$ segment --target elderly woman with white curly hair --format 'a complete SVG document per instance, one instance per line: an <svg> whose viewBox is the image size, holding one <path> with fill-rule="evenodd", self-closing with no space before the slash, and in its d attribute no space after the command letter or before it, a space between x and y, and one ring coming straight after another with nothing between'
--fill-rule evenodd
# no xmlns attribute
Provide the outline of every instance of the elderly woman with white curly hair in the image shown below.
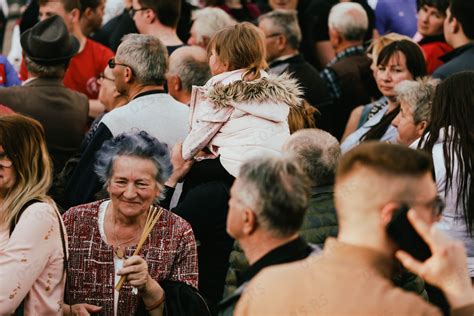
<svg viewBox="0 0 474 316"><path fill-rule="evenodd" d="M167 147L145 132L124 133L106 142L99 151L95 168L97 174L104 182L110 198L70 208L64 216L64 220L67 231L70 255L69 261L68 280L69 284L65 299L70 305L69 311L74 315L86 315L99 312L105 315L134 315L144 307L151 315L160 315L163 311L164 291L160 284L161 280L173 280L183 282L197 288L197 260L195 239L190 225L180 217L163 209L158 221L151 231L138 254L133 255L147 223L147 216L159 196L172 168ZM126 276L126 281L120 291L115 288L121 276Z"/></svg>

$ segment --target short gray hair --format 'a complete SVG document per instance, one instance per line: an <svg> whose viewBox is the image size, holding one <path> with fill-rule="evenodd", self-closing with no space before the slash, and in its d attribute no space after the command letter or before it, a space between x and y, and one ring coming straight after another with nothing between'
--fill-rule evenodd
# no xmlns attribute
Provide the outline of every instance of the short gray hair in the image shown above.
<svg viewBox="0 0 474 316"><path fill-rule="evenodd" d="M197 43L203 43L203 37L208 37L209 39L218 31L226 27L234 25L237 23L232 17L223 10L219 8L213 7L208 7L196 10L192 14L192 18L194 26L194 30L196 31L196 37Z"/></svg>
<svg viewBox="0 0 474 316"><path fill-rule="evenodd" d="M120 62L125 64L132 69L136 81L143 85L148 85L163 84L165 80L165 75L167 71L168 63L168 54L166 46L156 37L150 35L136 34L129 34L124 36L121 43L118 48L116 57Z"/></svg>
<svg viewBox="0 0 474 316"><path fill-rule="evenodd" d="M247 207L251 208L255 213L258 221L262 228L272 234L273 236L281 238L290 236L299 231L303 221L309 201L310 185L306 176L297 163L289 159L271 156L264 156L247 161L241 166L238 179L237 196L236 198Z"/></svg>
<svg viewBox="0 0 474 316"><path fill-rule="evenodd" d="M202 61L196 60L192 55L188 55L178 62L174 63L170 63L169 73L177 75L181 79L182 88L186 91L191 93L193 85L202 86L210 79L211 75L210 69L209 65L207 61Z"/></svg>
<svg viewBox="0 0 474 316"><path fill-rule="evenodd" d="M282 9L269 12L259 17L258 21L260 22L265 19L269 19L277 30L275 30L285 36L288 42L293 49L298 49L300 45L302 37L301 30L298 23L297 12L294 10L280 10Z"/></svg>
<svg viewBox="0 0 474 316"><path fill-rule="evenodd" d="M44 78L63 78L67 68L68 63L66 62L61 64L53 65L45 65L37 63L32 60L27 56L25 56L25 64L28 71L29 72L39 77Z"/></svg>
<svg viewBox="0 0 474 316"><path fill-rule="evenodd" d="M328 26L336 31L346 40L352 41L353 40L363 40L368 28L368 19L367 14L360 4L351 2L345 2L334 5L331 9L328 20Z"/></svg>
<svg viewBox="0 0 474 316"><path fill-rule="evenodd" d="M341 155L340 145L337 139L329 133L319 129L304 129L293 133L283 146L283 151L287 154L294 156L296 160L312 182L313 186L331 185L334 181L337 164Z"/></svg>
<svg viewBox="0 0 474 316"><path fill-rule="evenodd" d="M395 94L396 92L398 102L403 102L409 105L412 111L415 125L423 121L430 122L431 110L432 102L436 88L439 82L439 80L428 77L424 77L416 80L404 80L395 86Z"/></svg>
<svg viewBox="0 0 474 316"><path fill-rule="evenodd" d="M162 186L170 175L172 171L172 166L167 145L158 141L156 138L143 131L138 132L129 132L118 135L112 139L105 142L97 153L97 157L95 165L95 171L101 181L106 185L112 176L113 164L116 158L122 156L128 156L151 160L154 164L157 170L155 177L156 181Z"/></svg>

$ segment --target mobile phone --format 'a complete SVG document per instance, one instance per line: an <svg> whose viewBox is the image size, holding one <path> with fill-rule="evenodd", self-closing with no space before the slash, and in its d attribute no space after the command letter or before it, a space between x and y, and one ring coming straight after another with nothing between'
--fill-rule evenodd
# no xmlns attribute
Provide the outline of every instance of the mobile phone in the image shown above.
<svg viewBox="0 0 474 316"><path fill-rule="evenodd" d="M409 221L407 215L409 208L407 204L402 204L395 212L391 220L387 226L386 230L389 236L400 248L408 253L419 261L424 261L430 257L431 257L431 252L428 245L416 231Z"/></svg>

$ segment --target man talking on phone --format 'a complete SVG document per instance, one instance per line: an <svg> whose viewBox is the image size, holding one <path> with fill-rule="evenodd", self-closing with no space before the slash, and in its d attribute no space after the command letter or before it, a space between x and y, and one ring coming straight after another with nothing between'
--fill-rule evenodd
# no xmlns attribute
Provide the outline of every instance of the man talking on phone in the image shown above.
<svg viewBox="0 0 474 316"><path fill-rule="evenodd" d="M334 194L339 224L339 233L337 238L327 238L322 254L312 256L300 261L268 268L255 277L248 286L237 306L235 315L442 315L441 311L420 297L395 287L389 279L396 267L395 253L400 247L393 236L387 233L387 226L392 226L402 209L408 206L426 225L433 225L442 210L431 172L432 168L431 159L426 153L395 145L380 143L365 143L352 150L342 157L337 170ZM463 292L472 290L460 288L446 294L454 314L471 302L454 299ZM408 232L411 227L406 220Z"/></svg>

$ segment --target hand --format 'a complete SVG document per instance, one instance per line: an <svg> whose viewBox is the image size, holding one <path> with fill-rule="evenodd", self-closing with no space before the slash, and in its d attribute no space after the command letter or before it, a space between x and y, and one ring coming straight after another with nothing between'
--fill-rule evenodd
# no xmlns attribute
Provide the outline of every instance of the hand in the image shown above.
<svg viewBox="0 0 474 316"><path fill-rule="evenodd" d="M92 313L96 313L102 310L102 307L84 303L82 304L75 304L70 306L70 311L69 315L76 316L89 316L91 312Z"/></svg>
<svg viewBox="0 0 474 316"><path fill-rule="evenodd" d="M172 151L171 160L173 167L173 173L165 184L170 187L175 187L177 183L182 181L189 171L194 162L193 159L187 161L183 159L182 154L182 143L178 143L173 147Z"/></svg>
<svg viewBox="0 0 474 316"><path fill-rule="evenodd" d="M419 262L407 253L401 250L396 252L396 256L405 267L418 275L429 283L440 288L445 294L452 307L460 307L474 302L474 295L467 267L467 258L463 242L452 239L435 228L434 225L428 225L411 209L406 216L419 234L429 246L432 253L432 256L424 262Z"/></svg>
<svg viewBox="0 0 474 316"><path fill-rule="evenodd" d="M123 268L118 271L116 275L125 275L126 279L129 283L131 285L139 290L144 290L148 279L148 266L146 261L141 257L136 255L129 258L124 261Z"/></svg>

